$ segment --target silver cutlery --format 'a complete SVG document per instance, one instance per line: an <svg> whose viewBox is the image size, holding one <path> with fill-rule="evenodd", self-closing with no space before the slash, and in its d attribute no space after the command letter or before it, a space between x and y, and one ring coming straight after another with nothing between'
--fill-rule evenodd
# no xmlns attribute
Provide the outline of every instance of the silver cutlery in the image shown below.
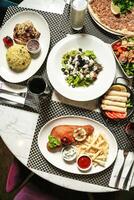
<svg viewBox="0 0 134 200"><path fill-rule="evenodd" d="M115 185L115 186L117 189L120 181L120 180L123 169L127 155L128 155L128 151L126 150L124 150L123 153L124 158L122 164L122 165L119 172Z"/></svg>
<svg viewBox="0 0 134 200"><path fill-rule="evenodd" d="M16 92L8 91L4 89L0 89L0 93L8 94L11 95L16 96L25 97L27 93L25 92L18 92L20 93Z"/></svg>
<svg viewBox="0 0 134 200"><path fill-rule="evenodd" d="M117 155L114 165L112 173L110 178L109 185L109 186L114 188L117 187L119 180L119 178L123 164L124 160L123 150L120 150L119 148Z"/></svg>
<svg viewBox="0 0 134 200"><path fill-rule="evenodd" d="M132 169L132 165L134 160L134 153L132 152L124 152L124 158L125 156L124 161L123 168L120 179L118 186L119 189L124 189L126 188L129 177L127 176L130 176L130 170Z"/></svg>
<svg viewBox="0 0 134 200"><path fill-rule="evenodd" d="M109 185L111 187L120 189L129 190L131 183L134 171L133 162L134 164L134 152L129 152L126 150L119 150L117 156L112 173L110 178Z"/></svg>

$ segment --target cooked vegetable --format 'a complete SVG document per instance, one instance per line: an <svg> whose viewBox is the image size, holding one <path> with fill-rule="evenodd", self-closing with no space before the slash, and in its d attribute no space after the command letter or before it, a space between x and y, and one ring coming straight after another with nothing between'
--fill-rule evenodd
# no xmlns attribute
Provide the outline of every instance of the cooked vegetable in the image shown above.
<svg viewBox="0 0 134 200"><path fill-rule="evenodd" d="M55 148L61 145L61 144L60 140L59 140L51 135L48 136L49 143L48 141L48 146L53 149L54 148Z"/></svg>
<svg viewBox="0 0 134 200"><path fill-rule="evenodd" d="M86 87L93 83L96 80L99 73L102 69L102 67L96 60L96 56L93 51L87 50L83 51L82 49L77 49L79 50L72 50L64 54L62 58L62 67L61 69L66 77L65 78L66 81L70 86L75 87Z"/></svg>
<svg viewBox="0 0 134 200"><path fill-rule="evenodd" d="M133 107L133 103L132 103L131 99L128 99L127 103L126 104L127 108L132 108Z"/></svg>
<svg viewBox="0 0 134 200"><path fill-rule="evenodd" d="M119 7L120 8L120 12L123 14L128 13L126 12L131 11L134 6L134 0L113 0L113 3Z"/></svg>
<svg viewBox="0 0 134 200"><path fill-rule="evenodd" d="M134 37L126 37L128 38L124 38L119 41L115 42L112 46L112 48L115 54L118 61L123 69L127 75L128 76L134 76Z"/></svg>

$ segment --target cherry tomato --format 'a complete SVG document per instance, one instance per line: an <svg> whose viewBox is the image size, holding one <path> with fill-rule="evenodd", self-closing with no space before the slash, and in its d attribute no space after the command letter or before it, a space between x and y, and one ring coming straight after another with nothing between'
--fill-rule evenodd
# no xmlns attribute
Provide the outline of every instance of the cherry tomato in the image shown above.
<svg viewBox="0 0 134 200"><path fill-rule="evenodd" d="M118 49L117 50L119 53L123 53L123 50L121 46L120 46L116 48Z"/></svg>
<svg viewBox="0 0 134 200"><path fill-rule="evenodd" d="M114 51L116 51L118 47L122 46L121 45L121 42L118 42L114 44L113 43L112 47Z"/></svg>
<svg viewBox="0 0 134 200"><path fill-rule="evenodd" d="M6 47L8 48L12 46L13 45L13 41L11 37L7 36L3 38L3 41Z"/></svg>

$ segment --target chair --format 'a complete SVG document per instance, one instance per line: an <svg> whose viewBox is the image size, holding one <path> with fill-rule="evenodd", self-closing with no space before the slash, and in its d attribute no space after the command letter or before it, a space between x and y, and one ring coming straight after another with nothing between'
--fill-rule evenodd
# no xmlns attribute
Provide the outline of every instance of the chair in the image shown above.
<svg viewBox="0 0 134 200"><path fill-rule="evenodd" d="M10 6L16 6L23 1L21 0L0 0L0 8L6 8Z"/></svg>
<svg viewBox="0 0 134 200"><path fill-rule="evenodd" d="M36 176L34 177L36 180L32 180L32 179L17 193L13 200L75 200L73 199L82 200L89 200L89 199L86 193L79 192L67 189L61 187L43 180L43 179L40 178ZM36 181L37 179L39 181Z"/></svg>
<svg viewBox="0 0 134 200"><path fill-rule="evenodd" d="M55 197L54 196L54 195L46 193L45 189L44 187L44 191L39 188L33 184L31 183L26 183L28 184L24 186L16 195L13 200L59 200Z"/></svg>
<svg viewBox="0 0 134 200"><path fill-rule="evenodd" d="M34 174L23 165L16 159L14 159L12 164L11 164L7 178L6 188L6 192L11 192L15 190L15 188L17 193L15 196L13 200L69 200L67 199L72 200L76 199L79 200L87 200L89 199L86 193L82 192L75 191L64 188L56 185L44 180L41 178L35 175L35 176L33 176Z"/></svg>
<svg viewBox="0 0 134 200"><path fill-rule="evenodd" d="M11 192L19 187L23 182L23 185L25 181L25 184L28 180L33 174L34 173L32 173L22 164L16 159L14 157L14 159L10 167L7 178L6 187L6 192Z"/></svg>
<svg viewBox="0 0 134 200"><path fill-rule="evenodd" d="M6 8L10 6L16 6L18 4L16 3L11 1L5 0L1 0L0 3L0 8Z"/></svg>

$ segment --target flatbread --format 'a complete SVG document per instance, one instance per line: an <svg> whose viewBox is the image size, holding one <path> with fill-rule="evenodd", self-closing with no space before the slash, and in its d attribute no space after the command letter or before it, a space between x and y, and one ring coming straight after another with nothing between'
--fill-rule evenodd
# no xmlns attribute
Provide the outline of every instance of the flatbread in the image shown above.
<svg viewBox="0 0 134 200"><path fill-rule="evenodd" d="M104 29L112 33L116 33L120 35L133 35L134 33L134 18L133 20L134 12L134 8L132 12L133 13L126 14L126 16L124 15L120 15L120 16L118 19L111 11L111 0L107 0L107 5L104 5L105 1L103 0L102 0L94 0L89 3L88 4L88 9L90 14L94 20L99 25ZM99 13L99 8L97 9L96 5L94 8L94 4L98 1L99 4L103 3L102 4L103 8L100 8L100 12ZM109 15L107 15L109 17L110 15L110 19L108 19L109 23L107 23L109 24L105 23L106 13L108 13L109 11ZM113 24L113 29L112 26L110 23L111 21ZM125 26L127 27L123 28L123 23L125 23L124 27ZM116 27L115 29L114 27L115 25ZM132 18L132 20L129 19ZM120 17L120 21L119 19ZM116 20L117 18L117 22ZM128 15L130 16L127 16Z"/></svg>

